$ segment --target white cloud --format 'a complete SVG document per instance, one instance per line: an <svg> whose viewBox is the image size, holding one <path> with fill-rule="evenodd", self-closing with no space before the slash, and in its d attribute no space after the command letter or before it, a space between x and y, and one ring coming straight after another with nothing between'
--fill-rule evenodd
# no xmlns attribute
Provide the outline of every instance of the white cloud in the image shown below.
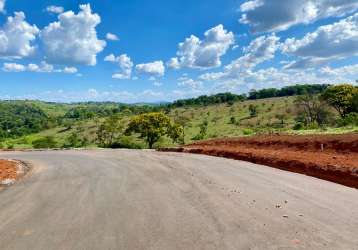
<svg viewBox="0 0 358 250"><path fill-rule="evenodd" d="M78 69L74 67L65 67L63 71L65 73L70 74L74 74L78 72Z"/></svg>
<svg viewBox="0 0 358 250"><path fill-rule="evenodd" d="M21 72L26 71L26 67L24 65L15 63L4 63L3 67L2 68L3 71L8 72Z"/></svg>
<svg viewBox="0 0 358 250"><path fill-rule="evenodd" d="M16 63L4 63L2 69L3 71L8 72L27 72L46 73L61 73L74 74L78 72L77 68L71 67L66 67L63 69L55 69L53 65L49 64L44 61L43 61L39 64L37 64L31 63L27 65L20 64Z"/></svg>
<svg viewBox="0 0 358 250"><path fill-rule="evenodd" d="M144 73L152 75L163 76L165 73L165 67L163 62L161 61L155 61L153 62L144 64L140 64L136 65L136 70L140 73Z"/></svg>
<svg viewBox="0 0 358 250"><path fill-rule="evenodd" d="M53 65L48 64L45 62L41 62L41 64L39 65L31 63L26 66L26 65L19 64L15 63L4 63L3 67L3 71L8 72L26 72L24 71L32 72L45 73L49 73L54 71L54 69Z"/></svg>
<svg viewBox="0 0 358 250"><path fill-rule="evenodd" d="M132 69L134 65L130 57L125 54L123 54L117 57L115 55L111 54L104 58L104 61L112 62L114 63L118 63L118 64L120 68L120 72L113 74L112 77L114 79L119 79L121 80L126 79L130 79L132 74Z"/></svg>
<svg viewBox="0 0 358 250"><path fill-rule="evenodd" d="M156 87L159 87L163 85L163 83L162 82L154 81L153 85Z"/></svg>
<svg viewBox="0 0 358 250"><path fill-rule="evenodd" d="M268 32L285 30L297 24L307 24L326 17L337 17L352 13L358 9L358 2L354 0L277 0L251 0L242 4L240 8L243 13L241 17L240 22L251 26L253 32Z"/></svg>
<svg viewBox="0 0 358 250"><path fill-rule="evenodd" d="M320 71L323 74L325 74L329 76L341 76L345 77L350 76L357 76L358 78L358 64L353 64L355 65L349 65L341 67L336 68L326 67L321 68ZM356 79L358 79L357 77Z"/></svg>
<svg viewBox="0 0 358 250"><path fill-rule="evenodd" d="M0 0L0 13L4 13L5 11L5 2L7 1L3 0Z"/></svg>
<svg viewBox="0 0 358 250"><path fill-rule="evenodd" d="M179 44L179 48L177 53L177 57L172 58L167 64L168 67L176 69L184 67L193 68L199 68L203 69L217 67L221 66L221 57L225 55L230 46L234 44L234 34L224 29L223 25L218 25L204 33L204 39L202 40L192 34L191 37L185 39L185 41Z"/></svg>
<svg viewBox="0 0 358 250"><path fill-rule="evenodd" d="M341 20L338 22L328 25L321 26L315 31L307 34L301 39L291 38L286 40L281 47L283 52L290 55L298 56L300 60L291 64L289 68L303 68L309 65L311 66L320 65L328 62L331 60L337 60L358 55L358 13L354 15Z"/></svg>
<svg viewBox="0 0 358 250"><path fill-rule="evenodd" d="M89 97L94 98L96 98L99 94L97 90L92 88L93 89L89 89L87 92L89 96Z"/></svg>
<svg viewBox="0 0 358 250"><path fill-rule="evenodd" d="M12 18L11 16L7 18L7 21L1 29L0 27L0 57L8 57L19 58L26 57L32 55L35 51L36 47L31 44L36 39L36 35L39 33L39 29L35 25L31 25L25 21L25 14L22 12L16 12Z"/></svg>
<svg viewBox="0 0 358 250"><path fill-rule="evenodd" d="M111 33L107 33L106 35L106 39L112 41L118 41L119 39L117 35Z"/></svg>
<svg viewBox="0 0 358 250"><path fill-rule="evenodd" d="M278 47L278 43L279 39L275 34L268 36L261 36L252 41L249 46L243 49L244 55L233 61L225 67L223 72L209 73L204 74L200 76L200 79L205 80L216 80L226 78L236 78L247 73L249 71L253 69L259 64L270 59L274 58L275 53Z"/></svg>
<svg viewBox="0 0 358 250"><path fill-rule="evenodd" d="M64 12L64 8L62 6L58 6L53 5L49 6L46 9L47 12L51 13L60 14Z"/></svg>
<svg viewBox="0 0 358 250"><path fill-rule="evenodd" d="M70 11L65 12L59 15L58 21L50 24L41 32L41 38L43 42L47 58L47 60L54 63L71 64L75 64L96 65L96 56L103 50L106 45L106 42L97 38L96 26L102 21L98 14L93 14L90 5L80 5L80 10L77 16L74 12Z"/></svg>
<svg viewBox="0 0 358 250"><path fill-rule="evenodd" d="M186 77L182 77L178 79L178 86L193 89L198 89L202 88L203 84L202 81L193 80L193 79Z"/></svg>
<svg viewBox="0 0 358 250"><path fill-rule="evenodd" d="M117 59L114 54L111 54L107 56L104 58L104 61L109 62L116 62Z"/></svg>

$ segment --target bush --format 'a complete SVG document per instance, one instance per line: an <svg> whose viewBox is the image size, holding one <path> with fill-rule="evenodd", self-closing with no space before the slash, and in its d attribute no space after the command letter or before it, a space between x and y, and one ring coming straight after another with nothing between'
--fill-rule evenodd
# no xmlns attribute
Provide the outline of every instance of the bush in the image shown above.
<svg viewBox="0 0 358 250"><path fill-rule="evenodd" d="M250 129L244 129L243 132L244 135L250 135L254 134L254 131Z"/></svg>
<svg viewBox="0 0 358 250"><path fill-rule="evenodd" d="M250 116L251 118L256 117L258 113L257 106L252 104L250 104L249 108Z"/></svg>
<svg viewBox="0 0 358 250"><path fill-rule="evenodd" d="M32 142L33 147L36 149L56 148L57 144L53 136L47 136L36 140Z"/></svg>
<svg viewBox="0 0 358 250"><path fill-rule="evenodd" d="M203 140L204 138L204 136L203 135L199 133L200 134L198 134L191 138L193 140Z"/></svg>
<svg viewBox="0 0 358 250"><path fill-rule="evenodd" d="M117 148L134 149L143 149L143 145L133 140L133 138L126 136L122 136L119 141L115 142L110 145L109 144L109 148L113 148L113 149Z"/></svg>
<svg viewBox="0 0 358 250"><path fill-rule="evenodd" d="M295 130L300 130L304 129L305 126L303 122L296 122L293 128Z"/></svg>
<svg viewBox="0 0 358 250"><path fill-rule="evenodd" d="M342 127L345 126L353 125L354 126L358 126L358 113L354 113L356 112L348 114L345 118L342 118L338 120L338 125Z"/></svg>

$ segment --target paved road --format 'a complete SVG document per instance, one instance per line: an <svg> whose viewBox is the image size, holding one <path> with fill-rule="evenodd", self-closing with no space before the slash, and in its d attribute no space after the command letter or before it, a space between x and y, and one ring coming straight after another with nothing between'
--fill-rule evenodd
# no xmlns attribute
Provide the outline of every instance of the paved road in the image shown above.
<svg viewBox="0 0 358 250"><path fill-rule="evenodd" d="M75 151L8 153L1 153L0 158L14 158L29 161L35 165L34 170L23 180L10 188L0 191L0 249L46 249L166 249L332 249L358 249L358 190L309 177L249 163L198 155L153 152L151 151L105 150L103 151Z"/></svg>

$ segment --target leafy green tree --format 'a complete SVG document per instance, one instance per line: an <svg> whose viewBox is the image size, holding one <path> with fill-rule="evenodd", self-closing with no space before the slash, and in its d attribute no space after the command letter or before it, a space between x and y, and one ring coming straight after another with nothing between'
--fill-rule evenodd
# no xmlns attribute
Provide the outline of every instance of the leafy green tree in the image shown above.
<svg viewBox="0 0 358 250"><path fill-rule="evenodd" d="M115 143L123 133L124 129L124 124L122 123L122 119L120 115L116 114L111 116L104 121L99 127L97 131L97 140L101 146L108 147L109 147Z"/></svg>
<svg viewBox="0 0 358 250"><path fill-rule="evenodd" d="M44 129L48 128L49 117L47 115L43 110L35 105L27 103L23 101L6 101L0 103L0 138L14 138L33 133L36 133Z"/></svg>
<svg viewBox="0 0 358 250"><path fill-rule="evenodd" d="M331 86L322 93L322 98L325 100L333 107L337 110L342 118L347 117L345 116L351 112L353 112L356 108L357 110L356 104L357 100L356 100L358 93L358 87L348 84L343 84L341 85Z"/></svg>
<svg viewBox="0 0 358 250"><path fill-rule="evenodd" d="M136 133L140 135L140 137L145 139L150 149L152 149L155 143L160 140L161 137L166 135L174 140L179 139L179 133L182 133L182 130L177 125L173 124L168 116L163 113L152 112L154 113L147 113L135 116L131 120L126 130L126 134L129 135L133 133ZM173 130L173 125L175 127Z"/></svg>
<svg viewBox="0 0 358 250"><path fill-rule="evenodd" d="M65 148L77 148L86 146L88 143L88 139L85 137L82 138L80 137L78 132L74 132L70 134L70 135L67 139L67 141L64 145Z"/></svg>
<svg viewBox="0 0 358 250"><path fill-rule="evenodd" d="M179 143L184 144L184 127L179 124L175 123L171 125L168 130L168 136L172 139L174 143Z"/></svg>
<svg viewBox="0 0 358 250"><path fill-rule="evenodd" d="M180 143L185 144L185 129L190 125L190 121L191 121L188 117L183 115L179 115L174 118L174 122L177 124L179 124L182 128L183 129L182 142Z"/></svg>

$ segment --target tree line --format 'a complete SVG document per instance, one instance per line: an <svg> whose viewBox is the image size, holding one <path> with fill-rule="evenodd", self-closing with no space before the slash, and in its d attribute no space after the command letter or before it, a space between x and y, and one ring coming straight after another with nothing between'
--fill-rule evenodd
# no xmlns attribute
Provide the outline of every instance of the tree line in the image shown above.
<svg viewBox="0 0 358 250"><path fill-rule="evenodd" d="M252 90L247 94L241 94L239 95L228 92L226 93L221 93L213 95L203 95L196 98L192 98L174 101L173 103L168 105L169 108L181 107L190 106L205 106L209 105L225 103L232 104L239 101L263 99L276 97L280 97L302 95L306 93L315 94L321 93L331 85L325 84L306 84L304 85L296 85L284 87L280 89L273 88L269 88L258 90Z"/></svg>

